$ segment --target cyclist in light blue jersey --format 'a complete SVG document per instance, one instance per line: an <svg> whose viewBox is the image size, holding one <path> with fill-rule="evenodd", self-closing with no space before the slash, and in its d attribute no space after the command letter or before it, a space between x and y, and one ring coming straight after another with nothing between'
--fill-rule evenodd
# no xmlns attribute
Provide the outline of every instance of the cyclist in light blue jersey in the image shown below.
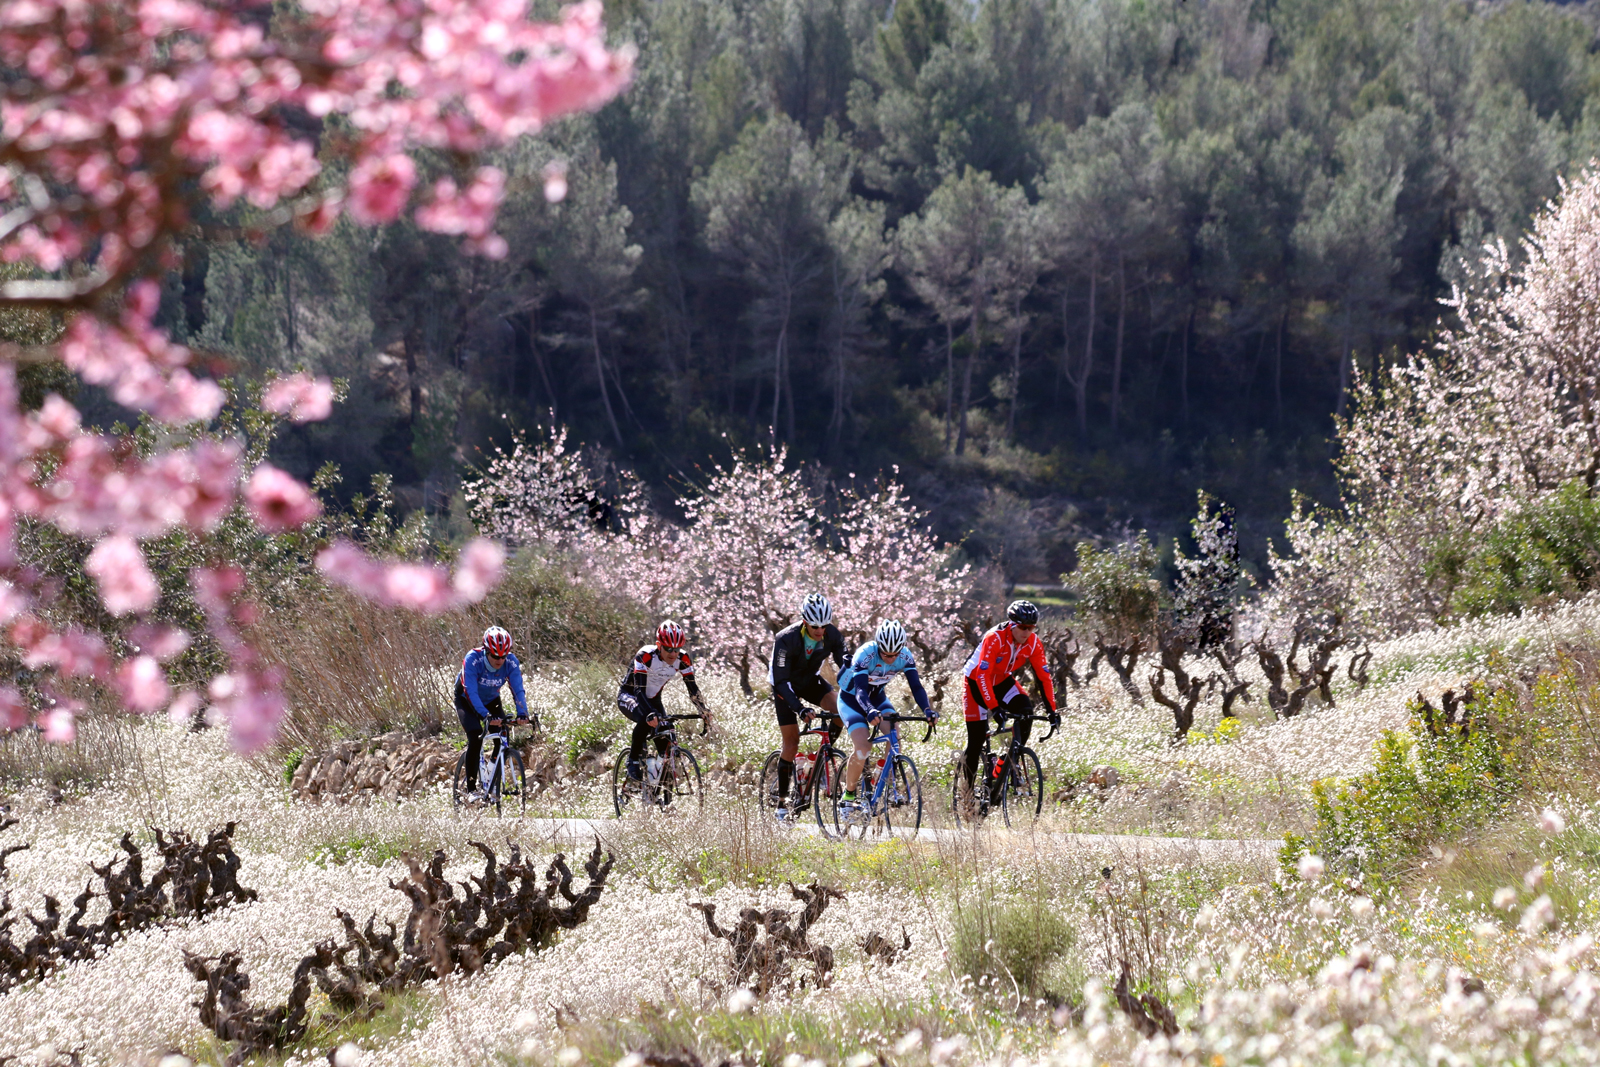
<svg viewBox="0 0 1600 1067"><path fill-rule="evenodd" d="M853 813L858 810L857 787L863 767L871 755L871 727L884 715L895 710L883 689L897 675L904 675L917 706L928 718L937 718L919 678L913 654L907 646L904 626L896 620L887 620L880 625L873 641L860 646L839 678L841 718L855 748L845 768L842 810Z"/></svg>

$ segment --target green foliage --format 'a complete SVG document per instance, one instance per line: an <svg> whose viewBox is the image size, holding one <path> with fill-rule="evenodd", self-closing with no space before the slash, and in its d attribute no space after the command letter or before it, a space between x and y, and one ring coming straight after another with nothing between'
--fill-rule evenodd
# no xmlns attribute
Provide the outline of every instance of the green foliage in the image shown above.
<svg viewBox="0 0 1600 1067"><path fill-rule="evenodd" d="M305 760L306 752L302 749L294 749L285 757L283 776L286 785L292 783L293 777Z"/></svg>
<svg viewBox="0 0 1600 1067"><path fill-rule="evenodd" d="M1451 588L1450 605L1453 614L1467 617L1514 612L1555 599L1580 595L1600 585L1600 498L1583 482L1576 479L1534 505L1493 525L1468 543L1439 546L1433 554L1429 576Z"/></svg>
<svg viewBox="0 0 1600 1067"><path fill-rule="evenodd" d="M1090 541L1078 544L1078 564L1073 572L1062 576L1062 581L1077 598L1077 616L1091 628L1108 635L1133 635L1147 632L1155 626L1161 606L1161 584L1154 574L1160 560L1147 535L1142 532L1134 538L1108 549L1099 548Z"/></svg>
<svg viewBox="0 0 1600 1067"><path fill-rule="evenodd" d="M951 963L958 973L969 975L982 986L999 995L1019 994L1026 999L1069 991L1049 989L1053 966L1072 949L1076 939L1073 926L1045 901L1037 897L1017 901L986 900L962 906L957 912L951 946Z"/></svg>
<svg viewBox="0 0 1600 1067"><path fill-rule="evenodd" d="M1516 716L1516 697L1510 689L1500 689L1481 708L1474 704L1469 727L1429 722L1420 704L1411 705L1412 717L1406 731L1385 730L1376 744L1374 769L1351 780L1323 780L1312 785L1312 804L1316 825L1307 837L1288 833L1279 857L1286 872L1293 875L1299 858L1308 853L1322 857L1332 870L1360 878L1371 886L1391 883L1427 846L1487 823L1502 812L1519 787L1521 764L1499 730L1500 722Z"/></svg>

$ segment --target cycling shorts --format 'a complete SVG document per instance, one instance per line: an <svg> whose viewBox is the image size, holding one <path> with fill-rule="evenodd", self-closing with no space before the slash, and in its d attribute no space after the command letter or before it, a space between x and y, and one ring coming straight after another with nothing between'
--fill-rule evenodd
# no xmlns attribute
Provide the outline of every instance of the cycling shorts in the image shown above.
<svg viewBox="0 0 1600 1067"><path fill-rule="evenodd" d="M840 714L843 721L843 729L846 734L862 726L870 729L872 725L868 718L868 709L864 708L858 703L854 694L850 692L843 692L840 701ZM894 712L893 706L886 702L882 705L875 706L870 709L873 714L886 714Z"/></svg>
<svg viewBox="0 0 1600 1067"><path fill-rule="evenodd" d="M1015 675L1009 675L999 681L994 688L1000 706L1006 709L1008 714L1026 714L1032 711L1032 702ZM967 722L986 721L989 717L989 709L984 708L979 699L977 682L969 676L966 680L965 718Z"/></svg>
<svg viewBox="0 0 1600 1067"><path fill-rule="evenodd" d="M637 724L643 724L649 717L654 716L664 723L667 713L664 707L660 694L650 697L641 693L624 690L619 693L617 702L619 709L626 718Z"/></svg>
<svg viewBox="0 0 1600 1067"><path fill-rule="evenodd" d="M829 693L833 691L833 686L818 675L791 682L796 694L807 703L819 706ZM774 695L774 705L779 726L798 725L799 717L782 697Z"/></svg>

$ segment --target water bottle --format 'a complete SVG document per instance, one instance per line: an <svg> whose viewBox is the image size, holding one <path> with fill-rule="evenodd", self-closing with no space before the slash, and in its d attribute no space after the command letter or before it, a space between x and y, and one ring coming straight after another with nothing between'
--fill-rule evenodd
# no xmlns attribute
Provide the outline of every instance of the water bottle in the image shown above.
<svg viewBox="0 0 1600 1067"><path fill-rule="evenodd" d="M813 761L808 756L798 755L794 762L794 774L795 792L803 795L811 773Z"/></svg>
<svg viewBox="0 0 1600 1067"><path fill-rule="evenodd" d="M994 763L992 774L997 781L1004 775L1005 767L1005 755L1000 755Z"/></svg>
<svg viewBox="0 0 1600 1067"><path fill-rule="evenodd" d="M658 756L651 756L646 758L646 772L648 785L652 788L657 786L660 779L663 761Z"/></svg>
<svg viewBox="0 0 1600 1067"><path fill-rule="evenodd" d="M480 787L486 790L490 786L494 771L494 759L485 751L480 757L479 777L478 779Z"/></svg>

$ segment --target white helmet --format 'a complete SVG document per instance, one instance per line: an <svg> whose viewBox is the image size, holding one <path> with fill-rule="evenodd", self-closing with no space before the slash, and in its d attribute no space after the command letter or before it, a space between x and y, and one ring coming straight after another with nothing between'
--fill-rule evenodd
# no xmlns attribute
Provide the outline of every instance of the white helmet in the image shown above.
<svg viewBox="0 0 1600 1067"><path fill-rule="evenodd" d="M875 639L879 654L886 657L893 656L899 653L904 647L906 643L906 632L901 622L890 619L881 623L877 629Z"/></svg>
<svg viewBox="0 0 1600 1067"><path fill-rule="evenodd" d="M801 614L805 623L815 626L825 626L832 622L833 614L831 604L827 597L819 593L812 593L805 597L801 606Z"/></svg>

